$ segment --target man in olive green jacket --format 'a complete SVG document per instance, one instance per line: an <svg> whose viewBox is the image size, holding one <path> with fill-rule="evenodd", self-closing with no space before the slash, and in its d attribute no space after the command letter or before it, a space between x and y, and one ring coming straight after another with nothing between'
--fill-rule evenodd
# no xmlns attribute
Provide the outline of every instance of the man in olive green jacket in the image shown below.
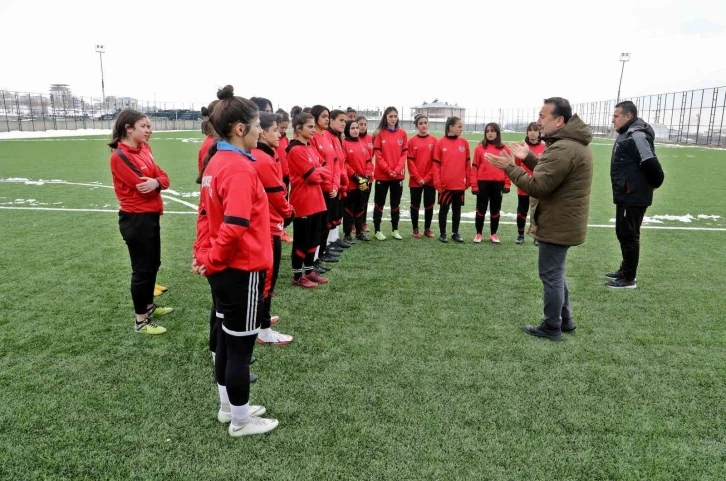
<svg viewBox="0 0 726 481"><path fill-rule="evenodd" d="M576 115L572 116L571 106L566 99L554 97L545 100L539 115L539 122L547 148L538 160L524 144L510 144L512 155L502 157L486 154L486 158L496 167L505 171L515 185L528 193L535 200L531 218L530 235L539 242L539 274L543 284L544 316L540 326L523 326L528 334L553 340L562 340L562 332L571 332L577 327L573 321L568 289L564 274L567 250L571 247L585 243L593 169L592 152L588 146L592 139L591 129ZM514 156L520 159L533 170L532 176L514 163Z"/></svg>

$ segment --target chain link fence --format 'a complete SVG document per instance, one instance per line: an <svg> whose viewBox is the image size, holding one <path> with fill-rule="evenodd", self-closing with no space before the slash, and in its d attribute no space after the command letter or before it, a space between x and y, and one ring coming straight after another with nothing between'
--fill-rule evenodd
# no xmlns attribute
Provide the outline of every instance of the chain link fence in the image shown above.
<svg viewBox="0 0 726 481"><path fill-rule="evenodd" d="M65 85L58 85L48 94L17 92L0 90L0 132L95 129L110 130L119 111L130 107L148 113L153 122L155 130L199 130L201 121L200 110L204 104L197 102L175 102L147 101L124 97L110 96L103 98L76 96ZM726 133L724 126L726 107L726 87L711 88L627 98L622 100L632 100L638 108L639 116L654 127L658 141L711 146L726 146ZM412 119L416 112L429 115L430 130L443 131L446 118L454 115L463 118L466 132L482 132L488 122L497 122L505 132L525 132L527 124L538 119L539 106L528 108L492 108L464 107L443 102L434 102L417 106L397 106L404 129L414 130ZM573 103L573 110L589 124L596 136L613 137L611 119L616 100L605 101ZM386 106L363 106L352 104L343 105L329 103L328 108L346 110L350 106L369 119L369 129L373 130L380 119ZM292 106L282 106L288 111Z"/></svg>

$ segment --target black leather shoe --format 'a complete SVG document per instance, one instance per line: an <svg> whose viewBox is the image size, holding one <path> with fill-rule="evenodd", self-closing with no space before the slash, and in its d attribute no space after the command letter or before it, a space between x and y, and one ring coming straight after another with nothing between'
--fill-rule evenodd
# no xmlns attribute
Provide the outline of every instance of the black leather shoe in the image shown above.
<svg viewBox="0 0 726 481"><path fill-rule="evenodd" d="M361 241L366 242L367 242L371 241L370 237L364 233L362 233L357 235L356 234L356 238Z"/></svg>
<svg viewBox="0 0 726 481"><path fill-rule="evenodd" d="M314 262L314 269L320 273L328 272L328 271L332 270L332 268L321 263L319 259Z"/></svg>
<svg viewBox="0 0 726 481"><path fill-rule="evenodd" d="M574 331L577 327L575 323L571 320L567 322L563 321L561 327L561 331L564 332L570 332Z"/></svg>
<svg viewBox="0 0 726 481"><path fill-rule="evenodd" d="M448 239L446 235L447 234L441 234L439 238L439 240L443 243L448 243Z"/></svg>
<svg viewBox="0 0 726 481"><path fill-rule="evenodd" d="M319 258L319 259L324 262L328 262L333 263L339 262L339 258L337 256L331 255L328 253Z"/></svg>
<svg viewBox="0 0 726 481"><path fill-rule="evenodd" d="M533 336L538 337L546 338L553 341L562 341L562 335L560 330L555 331L547 329L542 323L540 326L536 326L528 325L523 326L523 330L528 334Z"/></svg>
<svg viewBox="0 0 726 481"><path fill-rule="evenodd" d="M346 249L351 247L351 244L350 244L344 240L339 238L334 244L341 248Z"/></svg>
<svg viewBox="0 0 726 481"><path fill-rule="evenodd" d="M339 247L337 244L333 243L327 245L327 249L325 249L329 252L334 252L339 254L343 252L343 248Z"/></svg>
<svg viewBox="0 0 726 481"><path fill-rule="evenodd" d="M464 240L458 233L454 233L451 238L457 243L463 243L464 241Z"/></svg>
<svg viewBox="0 0 726 481"><path fill-rule="evenodd" d="M253 383L257 381L258 380L258 376L255 374L250 372L250 383Z"/></svg>

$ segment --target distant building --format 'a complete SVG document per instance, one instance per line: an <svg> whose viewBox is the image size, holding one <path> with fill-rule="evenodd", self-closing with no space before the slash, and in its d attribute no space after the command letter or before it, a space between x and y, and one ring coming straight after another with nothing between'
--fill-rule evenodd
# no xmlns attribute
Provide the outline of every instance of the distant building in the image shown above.
<svg viewBox="0 0 726 481"><path fill-rule="evenodd" d="M106 101L105 108L112 111L127 109L138 109L139 101L134 98L126 97L108 96L105 99Z"/></svg>
<svg viewBox="0 0 726 481"><path fill-rule="evenodd" d="M54 110L66 111L73 108L73 98L71 89L68 84L50 84L50 98L51 108Z"/></svg>
<svg viewBox="0 0 726 481"><path fill-rule="evenodd" d="M455 104L452 105L447 102L442 102L437 99L430 103L424 102L422 105L411 108L411 116L412 118L419 114L425 115L432 121L444 121L448 118L454 116L464 119L466 109Z"/></svg>

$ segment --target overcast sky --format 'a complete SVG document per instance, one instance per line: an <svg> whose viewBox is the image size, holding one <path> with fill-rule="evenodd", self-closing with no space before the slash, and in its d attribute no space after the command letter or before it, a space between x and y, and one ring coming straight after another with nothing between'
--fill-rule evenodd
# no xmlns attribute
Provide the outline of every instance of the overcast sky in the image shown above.
<svg viewBox="0 0 726 481"><path fill-rule="evenodd" d="M545 96L562 95L574 102L612 99L617 95L621 52L631 52L632 60L626 65L622 93L626 96L726 85L726 1L682 1L652 0L596 2L508 0L463 2L369 1L288 0L213 2L132 1L128 2L17 0L0 0L0 88L45 93L51 83L68 83L76 95L101 96L100 67L94 44L105 44L104 65L106 95L129 96L146 100L200 102L212 100L218 87L231 82L238 95L267 97L286 108L293 104L362 105L414 105L436 98L468 107L537 107Z"/></svg>

